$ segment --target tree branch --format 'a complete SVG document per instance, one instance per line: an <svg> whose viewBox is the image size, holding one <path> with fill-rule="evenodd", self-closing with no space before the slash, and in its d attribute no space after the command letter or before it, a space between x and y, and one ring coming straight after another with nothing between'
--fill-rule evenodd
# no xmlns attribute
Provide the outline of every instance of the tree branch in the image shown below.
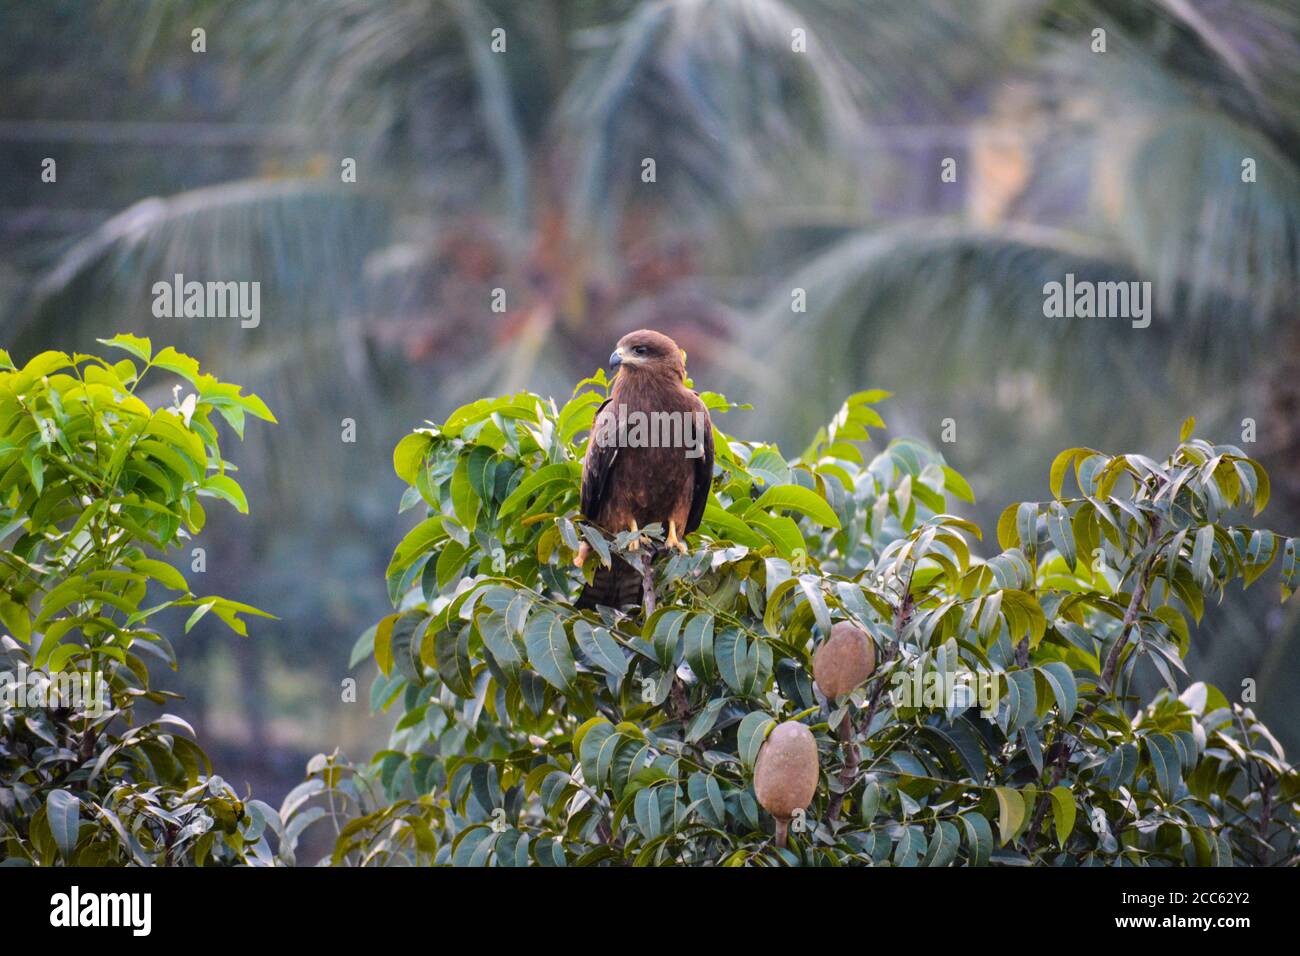
<svg viewBox="0 0 1300 956"><path fill-rule="evenodd" d="M860 760L855 731L850 715L846 713L838 729L838 735L845 750L845 763L839 775L842 790L831 795L827 811L827 821L832 824L838 821L845 795L856 781ZM892 660L902 631L912 614L914 607L911 591L911 573L909 573L907 584L895 613L895 644L891 646L881 662L881 669ZM869 700L862 725L864 732L869 732L886 684L882 674L879 678Z"/></svg>
<svg viewBox="0 0 1300 956"><path fill-rule="evenodd" d="M1160 552L1156 552L1149 556L1141 571L1122 621L1120 632L1104 664L1100 679L1108 694L1113 693L1115 680L1123 650L1127 646L1131 629L1136 623L1147 594L1149 579ZM1025 852L1032 854L1050 802L1049 798L1039 800L1025 838ZM1064 776L1074 749L1073 742L1062 739L1060 743L1048 791L1059 785ZM1144 546L1149 547L1160 536L1161 518L1153 516ZM1100 705L1100 697L1091 701L1081 713L1080 724L1085 725ZM1067 733L1063 727L1062 737Z"/></svg>

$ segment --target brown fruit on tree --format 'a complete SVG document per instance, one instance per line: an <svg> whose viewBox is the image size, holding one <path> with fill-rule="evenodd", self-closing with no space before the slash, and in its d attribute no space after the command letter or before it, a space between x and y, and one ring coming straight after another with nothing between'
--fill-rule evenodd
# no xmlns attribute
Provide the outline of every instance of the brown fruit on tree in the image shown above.
<svg viewBox="0 0 1300 956"><path fill-rule="evenodd" d="M874 670L875 660L874 645L865 631L848 621L842 621L834 624L830 636L815 649L813 660L814 679L826 698L833 700L854 690L867 680Z"/></svg>
<svg viewBox="0 0 1300 956"><path fill-rule="evenodd" d="M784 846L789 821L796 811L807 808L815 794L819 778L819 765L816 741L808 727L797 721L786 721L776 726L760 748L755 767L754 787L757 800L776 820L777 846Z"/></svg>

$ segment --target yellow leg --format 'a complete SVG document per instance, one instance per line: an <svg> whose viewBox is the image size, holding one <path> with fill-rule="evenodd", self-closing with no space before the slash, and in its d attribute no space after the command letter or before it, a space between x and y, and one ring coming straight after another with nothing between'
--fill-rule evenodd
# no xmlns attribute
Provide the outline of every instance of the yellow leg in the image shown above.
<svg viewBox="0 0 1300 956"><path fill-rule="evenodd" d="M670 519L668 533L666 541L667 546L676 548L683 554L688 553L688 547L678 538L675 521Z"/></svg>
<svg viewBox="0 0 1300 956"><path fill-rule="evenodd" d="M578 568L582 568L586 559L590 554L592 550L591 546L584 540L580 545L580 547L574 558L574 565Z"/></svg>
<svg viewBox="0 0 1300 956"><path fill-rule="evenodd" d="M639 530L637 523L634 519L631 523L631 528L629 529L634 535L628 545L628 551L637 551L640 545Z"/></svg>

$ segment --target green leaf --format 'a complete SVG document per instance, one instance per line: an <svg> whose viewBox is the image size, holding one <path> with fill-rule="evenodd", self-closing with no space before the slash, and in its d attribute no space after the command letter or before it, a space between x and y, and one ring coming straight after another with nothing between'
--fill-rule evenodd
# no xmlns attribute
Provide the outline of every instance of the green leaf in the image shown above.
<svg viewBox="0 0 1300 956"><path fill-rule="evenodd" d="M998 827L999 833L999 845L1005 845L1019 829L1025 818L1025 805L1021 794L1017 791L1008 787L996 787L995 791L999 809Z"/></svg>
<svg viewBox="0 0 1300 956"><path fill-rule="evenodd" d="M459 628L454 631L446 629L436 631L433 635L433 649L438 673L444 684L454 693L463 698L471 698L474 693L473 673L468 651L470 630L467 626ZM433 624L428 629L433 630Z"/></svg>
<svg viewBox="0 0 1300 956"><path fill-rule="evenodd" d="M786 515L773 516L759 509L751 509L746 515L745 521L751 526L758 529L777 550L779 554L788 559L800 554L807 555L807 546L796 522Z"/></svg>
<svg viewBox="0 0 1300 956"><path fill-rule="evenodd" d="M451 477L450 488L454 512L463 527L472 534L476 525L479 511L479 499L472 486L469 476L469 461L467 457L461 457Z"/></svg>
<svg viewBox="0 0 1300 956"><path fill-rule="evenodd" d="M771 667L772 649L760 639L750 640L737 628L728 627L714 637L715 659L720 673L727 685L737 694L746 697L755 695L765 682Z"/></svg>
<svg viewBox="0 0 1300 956"><path fill-rule="evenodd" d="M975 502L975 495L969 484L961 474L947 465L941 465L944 478L944 486L946 490L961 500L971 503Z"/></svg>
<svg viewBox="0 0 1300 956"><path fill-rule="evenodd" d="M1051 687L1059 709L1061 718L1065 722L1069 722L1073 715L1077 706L1077 686L1073 673L1068 665L1058 660L1041 666L1037 669Z"/></svg>
<svg viewBox="0 0 1300 956"><path fill-rule="evenodd" d="M228 476L222 475L214 475L207 478L199 487L199 494L211 496L220 498L235 506L240 513L247 514L249 509L246 497L238 483Z"/></svg>
<svg viewBox="0 0 1300 956"><path fill-rule="evenodd" d="M468 475L471 486L482 502L489 504L494 499L496 467L503 461L489 445L475 445L467 457Z"/></svg>
<svg viewBox="0 0 1300 956"><path fill-rule="evenodd" d="M841 527L840 521L828 503L821 497L809 489L798 485L790 484L773 487L766 490L751 507L748 512L781 509L793 510L806 516L826 527L837 529Z"/></svg>
<svg viewBox="0 0 1300 956"><path fill-rule="evenodd" d="M490 611L475 615L475 626L485 646L501 669L512 682L517 679L519 668L523 665L525 650L511 629L506 614L501 611Z"/></svg>
<svg viewBox="0 0 1300 956"><path fill-rule="evenodd" d="M1284 602L1288 600L1296 590L1295 582L1297 577L1297 572L1300 567L1300 549L1298 545L1300 539L1292 537L1286 540L1283 550L1281 594Z"/></svg>
<svg viewBox="0 0 1300 956"><path fill-rule="evenodd" d="M689 612L676 608L662 608L646 622L642 637L653 647L658 663L665 668L670 668L676 659L682 626Z"/></svg>
<svg viewBox="0 0 1300 956"><path fill-rule="evenodd" d="M1257 516L1266 508L1271 496L1271 482L1265 469L1257 461L1247 459L1247 463L1253 470L1256 477L1257 487L1254 496L1253 515Z"/></svg>
<svg viewBox="0 0 1300 956"><path fill-rule="evenodd" d="M692 744L697 743L711 732L723 706L727 703L727 698L721 697L710 701L691 722L686 733L686 742Z"/></svg>
<svg viewBox="0 0 1300 956"><path fill-rule="evenodd" d="M951 822L941 821L934 829L923 864L927 867L947 867L955 860L960 844L960 836L958 830Z"/></svg>
<svg viewBox="0 0 1300 956"><path fill-rule="evenodd" d="M991 827L989 823L980 813L968 812L958 816L966 832L969 849L969 863L974 866L982 866L987 865L991 857L994 841Z"/></svg>
<svg viewBox="0 0 1300 956"><path fill-rule="evenodd" d="M902 827L893 858L894 866L911 867L916 865L921 854L925 849L925 838L920 826L911 825Z"/></svg>
<svg viewBox="0 0 1300 956"><path fill-rule="evenodd" d="M46 814L49 825L60 853L65 862L71 861L77 843L80 823L80 801L73 795L64 789L57 789L50 792L46 801Z"/></svg>
<svg viewBox="0 0 1300 956"><path fill-rule="evenodd" d="M1195 537L1192 559L1192 572L1196 581L1204 587L1210 583L1209 572L1210 562L1212 555L1215 530L1214 526L1208 524L1199 529Z"/></svg>
<svg viewBox="0 0 1300 956"><path fill-rule="evenodd" d="M189 592L188 583L180 572L165 562L153 559L138 559L127 562L135 570L148 575L170 589Z"/></svg>
<svg viewBox="0 0 1300 956"><path fill-rule="evenodd" d="M563 621L551 610L542 610L532 617L526 627L524 638L530 663L547 682L561 691L569 691L576 676L576 667Z"/></svg>
<svg viewBox="0 0 1300 956"><path fill-rule="evenodd" d="M572 736L571 741L572 750L575 757L579 757L581 752L581 745L587 733L593 728L603 723L610 724L610 722L607 718L598 715L590 718L577 727Z"/></svg>
<svg viewBox="0 0 1300 956"><path fill-rule="evenodd" d="M390 575L410 565L415 559L429 550L434 543L446 537L445 520L442 516L434 516L421 522L403 537L395 550L387 571Z"/></svg>
<svg viewBox="0 0 1300 956"><path fill-rule="evenodd" d="M628 659L621 647L605 627L594 627L586 621L578 619L573 622L574 635L579 647L591 662L605 673L617 679L624 678L628 667Z"/></svg>
<svg viewBox="0 0 1300 956"><path fill-rule="evenodd" d="M737 754L746 768L752 770L763 742L776 723L766 712L755 711L746 715L742 720L737 731Z"/></svg>
<svg viewBox="0 0 1300 956"><path fill-rule="evenodd" d="M486 866L499 834L484 825L476 825L465 830L459 835L452 853L452 865L458 867L469 867L476 868Z"/></svg>
<svg viewBox="0 0 1300 956"><path fill-rule="evenodd" d="M523 480L502 504L498 512L499 518L504 519L520 508L534 495L550 490L550 487L571 486L576 490L578 477L581 471L581 465L577 462L566 462L548 465L534 472Z"/></svg>
<svg viewBox="0 0 1300 956"><path fill-rule="evenodd" d="M1073 829L1076 815L1076 807L1072 793L1069 788L1059 784L1050 791L1055 825L1058 843L1063 849Z"/></svg>
<svg viewBox="0 0 1300 956"><path fill-rule="evenodd" d="M869 781L864 785L863 793L859 806L859 817L864 824L872 824L880 808L883 790L881 786L874 781Z"/></svg>
<svg viewBox="0 0 1300 956"><path fill-rule="evenodd" d="M716 537L736 542L752 548L762 547L766 542L765 538L755 533L747 523L710 500L706 505L701 523Z"/></svg>
<svg viewBox="0 0 1300 956"><path fill-rule="evenodd" d="M662 816L655 787L647 787L636 792L634 799L634 815L638 828L647 840L653 840L660 834L662 825Z"/></svg>
<svg viewBox="0 0 1300 956"><path fill-rule="evenodd" d="M394 469L399 478L409 485L415 486L418 473L427 452L433 441L432 436L426 431L418 431L402 438L395 448L393 456Z"/></svg>
<svg viewBox="0 0 1300 956"><path fill-rule="evenodd" d="M400 615L395 613L387 616L381 620L377 626L374 639L374 652L377 665L382 673L386 676L392 674L393 664L392 640L393 628Z"/></svg>
<svg viewBox="0 0 1300 956"><path fill-rule="evenodd" d="M152 347L149 339L125 333L121 333L110 339L96 339L99 343L106 346L123 349L142 361L148 363L152 354Z"/></svg>
<svg viewBox="0 0 1300 956"><path fill-rule="evenodd" d="M190 356L178 351L170 346L166 346L151 359L153 366L172 372L182 377L192 384L196 384L198 378L200 374L200 367L198 361ZM147 345L149 340L142 340Z"/></svg>
<svg viewBox="0 0 1300 956"><path fill-rule="evenodd" d="M815 621L823 633L829 634L831 627L830 613L823 593L820 586L820 579L813 575L801 575L797 580L813 611Z"/></svg>
<svg viewBox="0 0 1300 956"><path fill-rule="evenodd" d="M598 529L589 524L584 524L579 528L582 536L596 553L602 565L607 568L612 566L612 560L609 541L602 535Z"/></svg>
<svg viewBox="0 0 1300 956"><path fill-rule="evenodd" d="M1182 782L1181 759L1177 747L1172 737L1161 732L1144 737L1150 762L1160 791L1168 798L1172 799L1178 786Z"/></svg>
<svg viewBox="0 0 1300 956"><path fill-rule="evenodd" d="M692 617L683 629L682 634L685 660L698 678L706 682L711 682L718 676L714 652L714 617L709 614L699 614Z"/></svg>
<svg viewBox="0 0 1300 956"><path fill-rule="evenodd" d="M1063 451L1057 455L1050 468L1049 484L1053 497L1060 499L1063 488L1064 477L1076 460L1083 459L1098 453L1091 449L1082 447L1076 447Z"/></svg>
<svg viewBox="0 0 1300 956"><path fill-rule="evenodd" d="M691 801L699 804L698 811L708 824L715 827L721 827L725 825L726 808L721 789L716 779L711 775L698 770L690 776L688 782L688 795Z"/></svg>
<svg viewBox="0 0 1300 956"><path fill-rule="evenodd" d="M584 779L588 786L597 791L603 789L622 738L609 721L602 719L590 722L579 744L580 756Z"/></svg>
<svg viewBox="0 0 1300 956"><path fill-rule="evenodd" d="M997 537L999 545L1003 550L1010 550L1018 546L1017 526L1020 503L1014 503L1007 506L1000 516L997 527Z"/></svg>
<svg viewBox="0 0 1300 956"><path fill-rule="evenodd" d="M1039 509L1038 504L1033 502L1024 502L1019 507L1016 520L1019 545L1026 558L1032 566L1036 562L1038 537L1037 533Z"/></svg>
<svg viewBox="0 0 1300 956"><path fill-rule="evenodd" d="M196 607L187 620L184 626L184 633L188 634L197 623L212 610L215 605L215 600L205 600L199 602Z"/></svg>
<svg viewBox="0 0 1300 956"><path fill-rule="evenodd" d="M1077 559L1074 538L1070 516L1064 507L1058 502L1053 502L1047 512L1047 524L1050 538L1054 546L1064 559L1071 570L1075 569Z"/></svg>
<svg viewBox="0 0 1300 956"><path fill-rule="evenodd" d="M26 644L30 643L31 629L31 616L25 605L19 604L7 595L0 594L0 621L17 641Z"/></svg>

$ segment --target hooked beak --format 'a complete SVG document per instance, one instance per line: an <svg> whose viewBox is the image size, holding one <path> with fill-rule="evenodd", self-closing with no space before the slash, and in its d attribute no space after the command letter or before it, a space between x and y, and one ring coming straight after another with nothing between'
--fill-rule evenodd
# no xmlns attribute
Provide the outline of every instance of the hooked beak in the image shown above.
<svg viewBox="0 0 1300 956"><path fill-rule="evenodd" d="M623 360L622 355L622 348L616 350L609 356L609 367L612 369L616 369L621 365Z"/></svg>

